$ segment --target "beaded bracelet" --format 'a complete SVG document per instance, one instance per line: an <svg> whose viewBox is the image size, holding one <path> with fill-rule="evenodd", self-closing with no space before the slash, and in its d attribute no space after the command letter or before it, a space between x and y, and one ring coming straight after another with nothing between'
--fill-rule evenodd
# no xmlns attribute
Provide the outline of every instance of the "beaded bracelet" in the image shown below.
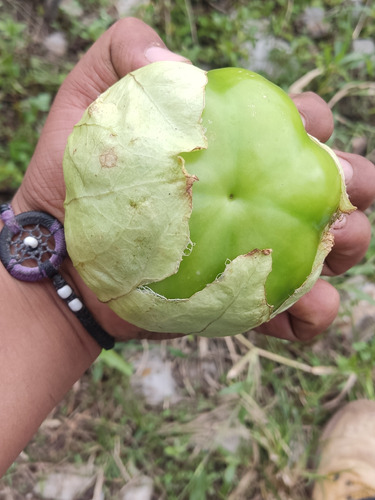
<svg viewBox="0 0 375 500"><path fill-rule="evenodd" d="M63 226L57 219L47 213L34 211L15 215L9 204L2 204L0 208L0 217L5 224L0 233L0 259L11 276L21 281L34 282L49 278L53 283L58 296L63 300L88 332L103 349L111 349L114 345L115 339L104 330L94 319L90 312L59 273L58 270L67 254Z"/></svg>

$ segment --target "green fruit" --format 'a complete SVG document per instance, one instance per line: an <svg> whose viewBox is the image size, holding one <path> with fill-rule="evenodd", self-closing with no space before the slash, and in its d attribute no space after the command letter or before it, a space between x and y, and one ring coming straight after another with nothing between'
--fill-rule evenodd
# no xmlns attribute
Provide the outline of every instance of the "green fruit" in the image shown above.
<svg viewBox="0 0 375 500"><path fill-rule="evenodd" d="M285 92L257 74L242 69L228 68L206 72L185 63L161 62L144 67L128 75L102 95L87 110L70 137L64 159L64 173L67 187L65 231L69 253L75 266L88 286L121 317L147 330L175 333L191 333L211 336L236 334L254 328L287 308L311 288L319 276L324 260L333 245L329 227L342 212L349 212L353 209L347 197L340 165L335 155L329 148L307 134L295 105Z"/></svg>

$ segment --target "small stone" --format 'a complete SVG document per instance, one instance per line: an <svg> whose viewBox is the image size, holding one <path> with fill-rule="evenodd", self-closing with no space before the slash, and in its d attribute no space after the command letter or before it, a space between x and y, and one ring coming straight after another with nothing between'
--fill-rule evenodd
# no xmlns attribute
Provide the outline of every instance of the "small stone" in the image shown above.
<svg viewBox="0 0 375 500"><path fill-rule="evenodd" d="M40 479L35 486L34 493L38 495L38 498L60 500L74 500L78 498L82 498L83 494L94 484L96 476L96 472L93 466L89 465L81 465L79 466L62 466L57 468L56 471Z"/></svg>
<svg viewBox="0 0 375 500"><path fill-rule="evenodd" d="M119 493L119 500L151 500L153 495L154 486L152 478L145 476L140 476L133 479L125 486L122 489Z"/></svg>
<svg viewBox="0 0 375 500"><path fill-rule="evenodd" d="M156 406L167 402L171 404L177 402L180 398L178 391L177 385L172 372L172 365L170 361L165 360L161 349L155 348L150 352L146 362L141 358L134 360L134 364L136 371L131 379L131 383L136 393L141 394L149 405Z"/></svg>
<svg viewBox="0 0 375 500"><path fill-rule="evenodd" d="M31 236L26 236L23 241L25 245L33 249L37 248L38 246L38 241L35 237Z"/></svg>
<svg viewBox="0 0 375 500"><path fill-rule="evenodd" d="M363 55L367 55L371 56L374 55L375 51L375 42L371 39L358 39L353 41L352 46L353 52Z"/></svg>
<svg viewBox="0 0 375 500"><path fill-rule="evenodd" d="M53 56L57 57L61 57L65 55L67 51L67 47L68 45L65 36L62 32L54 32L47 36L44 40L43 44L47 51Z"/></svg>
<svg viewBox="0 0 375 500"><path fill-rule="evenodd" d="M317 39L322 38L328 35L330 31L330 27L329 23L325 20L325 12L323 8L319 7L307 7L300 18L300 21L304 29L312 38Z"/></svg>
<svg viewBox="0 0 375 500"><path fill-rule="evenodd" d="M272 79L277 79L281 73L285 70L285 66L283 62L287 56L291 55L291 47L289 43L272 35L270 23L267 19L260 19L247 21L244 25L243 30L250 38L242 44L242 48L247 54L246 59L240 63L246 69L263 74Z"/></svg>
<svg viewBox="0 0 375 500"><path fill-rule="evenodd" d="M249 61L248 68L252 71L265 73L270 77L276 78L280 72L281 69L275 56L274 58L275 53L284 54L291 54L291 47L287 42L270 35L256 41L255 44L248 44L247 47L249 54Z"/></svg>
<svg viewBox="0 0 375 500"><path fill-rule="evenodd" d="M81 18L84 14L84 10L79 1L75 0L61 0L59 6L60 10L70 17Z"/></svg>

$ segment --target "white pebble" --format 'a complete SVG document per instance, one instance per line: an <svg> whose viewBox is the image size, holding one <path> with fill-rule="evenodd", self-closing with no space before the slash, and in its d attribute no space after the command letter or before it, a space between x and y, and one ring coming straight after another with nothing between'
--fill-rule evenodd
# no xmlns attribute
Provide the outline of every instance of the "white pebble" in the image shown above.
<svg viewBox="0 0 375 500"><path fill-rule="evenodd" d="M43 44L50 54L57 57L62 57L66 55L68 43L65 36L62 32L54 32L47 36L44 41Z"/></svg>

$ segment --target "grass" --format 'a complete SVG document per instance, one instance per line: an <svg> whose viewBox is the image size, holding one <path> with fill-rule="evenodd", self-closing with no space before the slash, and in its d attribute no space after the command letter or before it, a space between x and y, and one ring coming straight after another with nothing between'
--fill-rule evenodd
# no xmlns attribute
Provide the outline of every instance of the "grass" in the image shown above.
<svg viewBox="0 0 375 500"><path fill-rule="evenodd" d="M375 243L374 237L364 261L344 276L332 280L343 298L340 314L332 328L322 337L306 345L290 343L249 333L235 338L209 339L186 338L163 343L143 342L117 346L114 354L101 357L48 418L36 436L0 483L0 494L11 490L14 499L23 498L32 491L37 479L66 464L94 463L97 471L96 487L112 500L123 485L145 474L154 480L154 499L304 500L310 498L316 463L317 441L324 422L346 401L364 397L374 399L374 313L369 314L375 300L365 292L364 283L374 283ZM254 19L270 19L269 31L290 44L290 54L273 54L286 66L276 83L284 87L315 91L331 104L337 128L329 144L352 152L357 138L366 138L364 154L375 159L374 57L353 53L352 40L374 37L374 7L370 1L355 2L334 0L316 1L312 5L324 7L329 30L324 36L315 38L301 25L301 16L309 1L260 0L229 2L225 1L163 0L148 3L139 9L139 16L155 27L171 48L191 58L194 63L208 68L247 63L243 42L255 43ZM89 0L77 2L80 15L69 15L65 8L54 13L46 11L41 2L0 1L0 106L0 196L9 197L22 179L55 92L79 56L117 17L113 0ZM161 349L165 360L171 363L180 394L179 402L152 407L137 395L131 372L134 358ZM50 61L40 43L45 34L55 30L63 31L68 41L67 57ZM232 444L237 438L241 445L234 451L225 446L228 435ZM375 212L369 209L368 214L374 228ZM90 491L84 498L93 498L94 485ZM236 3L236 16L228 7Z"/></svg>

